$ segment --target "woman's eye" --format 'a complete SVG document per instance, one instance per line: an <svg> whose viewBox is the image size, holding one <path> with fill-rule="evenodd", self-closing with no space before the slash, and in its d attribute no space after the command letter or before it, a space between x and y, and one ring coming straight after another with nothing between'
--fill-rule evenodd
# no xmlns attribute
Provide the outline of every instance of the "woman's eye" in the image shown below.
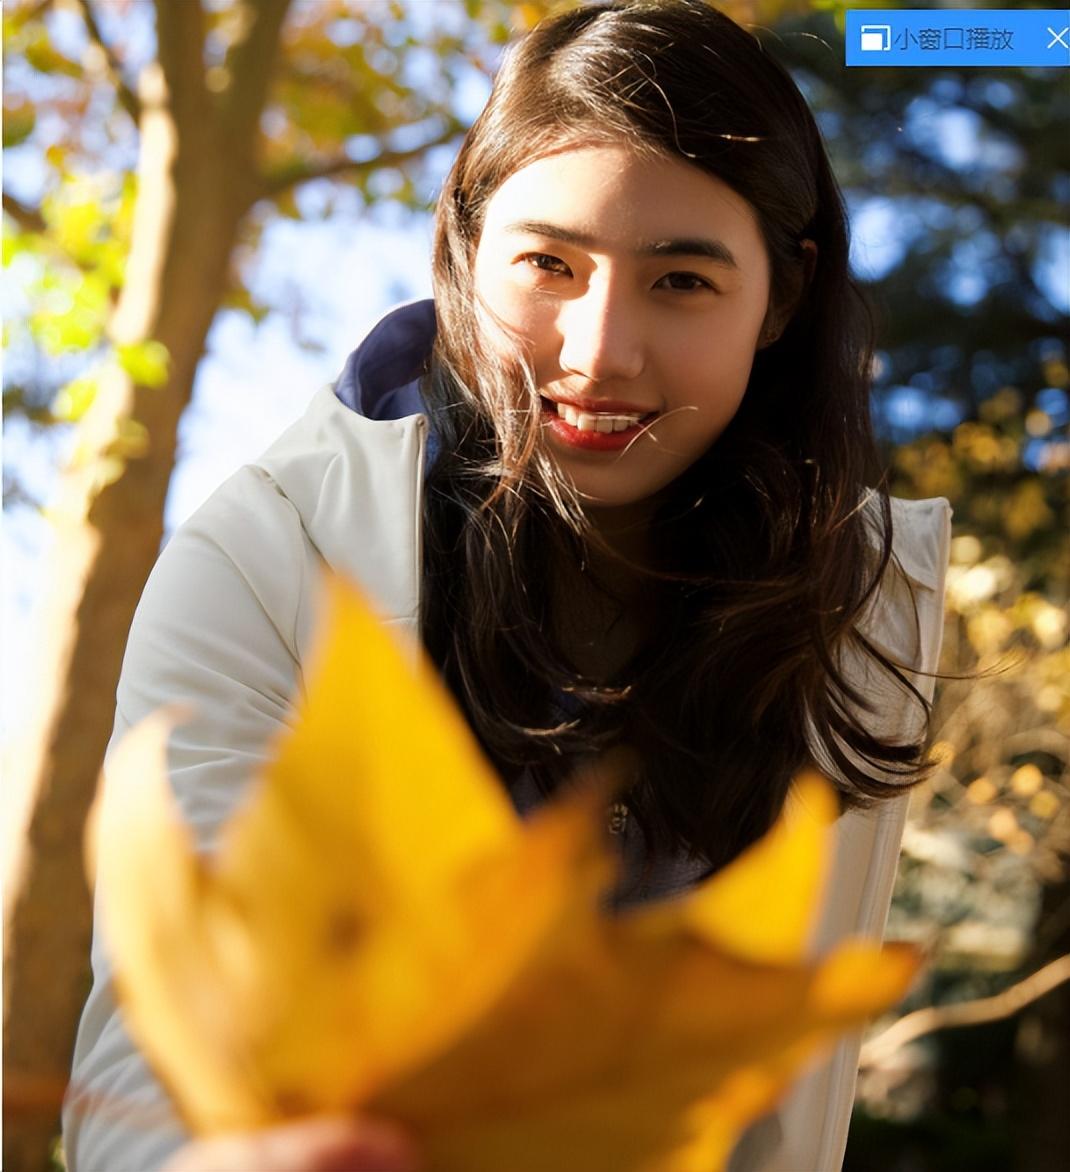
<svg viewBox="0 0 1070 1172"><path fill-rule="evenodd" d="M666 288L672 291L687 292L702 290L715 290L713 284L706 278L694 273L684 272L675 272L664 275L657 283L656 287Z"/></svg>
<svg viewBox="0 0 1070 1172"><path fill-rule="evenodd" d="M565 276L571 275L571 271L566 263L558 258L548 254L538 253L528 253L523 258L526 264L543 272Z"/></svg>

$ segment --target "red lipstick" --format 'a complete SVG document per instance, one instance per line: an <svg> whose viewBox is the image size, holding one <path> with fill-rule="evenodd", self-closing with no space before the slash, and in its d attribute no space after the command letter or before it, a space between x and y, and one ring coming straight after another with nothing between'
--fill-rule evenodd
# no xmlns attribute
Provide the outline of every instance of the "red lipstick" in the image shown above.
<svg viewBox="0 0 1070 1172"><path fill-rule="evenodd" d="M581 430L558 415L554 401L545 401L543 407L544 423L556 440L575 449L600 452L619 451L626 447L653 421L656 413L648 414L637 423L620 431L602 432L591 430ZM590 413L631 415L642 414L634 406L614 403L599 402L596 410L571 400L560 400Z"/></svg>

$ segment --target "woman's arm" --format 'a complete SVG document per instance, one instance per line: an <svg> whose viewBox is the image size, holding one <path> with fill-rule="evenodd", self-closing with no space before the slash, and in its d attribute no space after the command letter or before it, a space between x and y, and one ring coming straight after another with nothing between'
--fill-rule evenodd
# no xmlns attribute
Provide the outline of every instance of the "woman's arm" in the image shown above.
<svg viewBox="0 0 1070 1172"><path fill-rule="evenodd" d="M943 628L943 606L950 540L950 506L941 498L922 501L893 500L893 547L899 566L890 566L879 592L859 625L868 639L896 661L925 673L937 671ZM834 849L826 896L812 943L815 953L825 953L845 937L860 936L879 941L883 935L895 878L908 795L883 801L872 811L851 811L837 820L831 838ZM832 1054L800 1079L778 1112L784 1133L774 1154L741 1164L737 1172L838 1172L842 1164L853 1104L862 1031L858 1031L840 1040ZM869 718L874 731L902 741L920 737L923 714L916 700L882 670L858 656L846 666L851 679L876 706ZM931 701L936 681L930 674L910 677L920 693Z"/></svg>
<svg viewBox="0 0 1070 1172"><path fill-rule="evenodd" d="M231 478L171 540L150 576L130 632L119 688L114 743L125 731L163 704L179 702L192 706L192 717L175 731L169 745L169 774L183 814L202 849L209 849L266 753L270 740L284 729L297 685L302 631L310 625L319 561L292 506L260 469L245 468ZM107 925L96 922L92 950L93 986L82 1017L63 1117L66 1154L71 1172L153 1172L187 1138L165 1093L126 1032L115 999L107 947Z"/></svg>

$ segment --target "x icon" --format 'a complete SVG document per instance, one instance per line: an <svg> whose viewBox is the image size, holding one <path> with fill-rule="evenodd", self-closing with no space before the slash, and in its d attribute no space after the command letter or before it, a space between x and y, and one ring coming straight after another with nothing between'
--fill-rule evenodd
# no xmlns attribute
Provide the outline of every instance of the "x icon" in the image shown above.
<svg viewBox="0 0 1070 1172"><path fill-rule="evenodd" d="M1064 47L1070 48L1070 44L1063 39L1070 30L1070 24L1058 32L1048 25L1047 31L1053 38L1046 47L1050 48L1058 44Z"/></svg>

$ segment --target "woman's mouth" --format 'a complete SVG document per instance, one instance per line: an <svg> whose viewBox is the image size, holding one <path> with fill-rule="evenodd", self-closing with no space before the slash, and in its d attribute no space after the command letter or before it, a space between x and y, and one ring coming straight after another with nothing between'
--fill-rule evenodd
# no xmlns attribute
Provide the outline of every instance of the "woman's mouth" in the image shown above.
<svg viewBox="0 0 1070 1172"><path fill-rule="evenodd" d="M569 403L565 403L543 397L542 402L544 422L554 437L572 447L598 451L613 451L626 447L656 416L656 412L644 413L624 410L614 403L597 410L583 409Z"/></svg>

